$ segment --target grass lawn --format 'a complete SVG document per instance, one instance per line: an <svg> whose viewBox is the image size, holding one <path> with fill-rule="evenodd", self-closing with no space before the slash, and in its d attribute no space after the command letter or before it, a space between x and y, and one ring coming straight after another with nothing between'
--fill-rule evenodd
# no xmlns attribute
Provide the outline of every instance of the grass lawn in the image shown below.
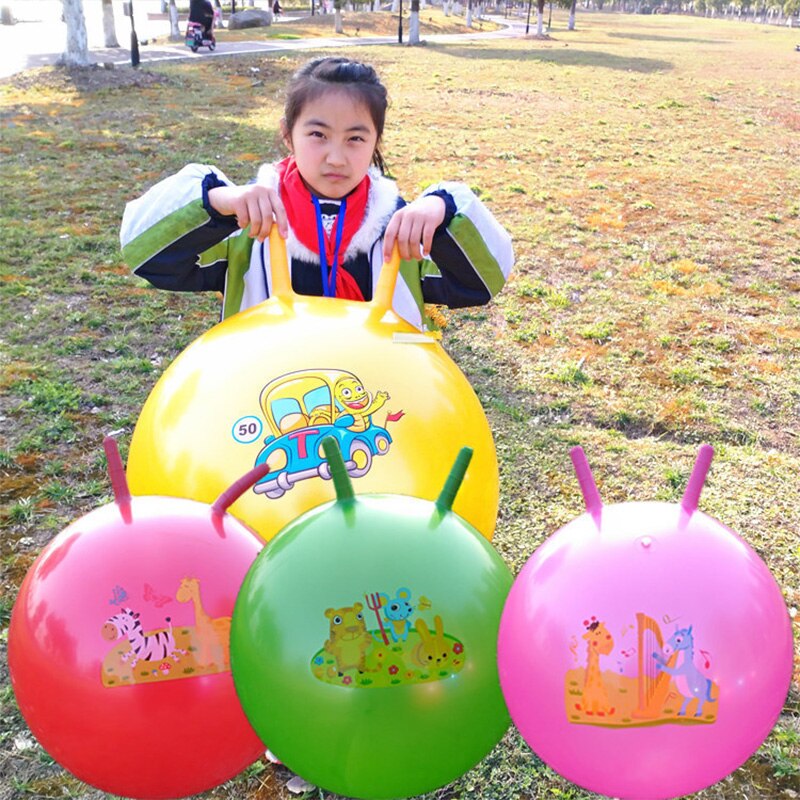
<svg viewBox="0 0 800 800"><path fill-rule="evenodd" d="M405 197L444 177L474 186L514 237L518 265L511 282L490 307L446 313L445 345L476 388L495 435L501 471L501 511L494 543L515 573L544 539L583 510L567 451L577 443L586 450L604 501L680 499L700 442L713 443L716 453L700 507L743 535L767 563L783 591L797 631L800 590L800 56L800 32L784 28L668 15L578 14L577 31L567 32L564 12L555 11L550 39L485 39L412 48L351 46L346 52L375 64L388 85L392 102L383 151ZM101 436L119 430L123 456L140 409L157 378L177 354L217 319L217 297L158 292L130 275L119 255L118 227L125 202L190 160L218 164L235 182L249 181L260 163L280 155L277 133L285 81L312 53L200 59L145 70L33 71L0 81L3 177L0 333L0 571L0 799L103 796L65 773L32 741L15 705L4 660L8 621L19 583L40 549L71 521L110 499ZM797 656L793 687L777 726L757 753L728 779L696 796L707 800L789 800L797 797L800 762L800 661ZM492 753L463 778L428 798L535 799L589 797L536 760L513 729ZM287 799L285 769L260 762L207 798Z"/></svg>

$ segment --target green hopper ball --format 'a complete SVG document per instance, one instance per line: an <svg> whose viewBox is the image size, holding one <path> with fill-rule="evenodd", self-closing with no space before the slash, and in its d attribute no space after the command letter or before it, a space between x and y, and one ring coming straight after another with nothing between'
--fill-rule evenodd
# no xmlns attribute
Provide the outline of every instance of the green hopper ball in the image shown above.
<svg viewBox="0 0 800 800"><path fill-rule="evenodd" d="M512 574L487 539L450 509L471 457L471 450L463 448L436 503L402 495L376 494L355 497L335 440L324 442L338 499L309 511L282 530L259 555L244 580L235 608L231 632L231 657L235 686L245 712L256 732L283 763L305 779L336 793L365 800L406 797L431 791L458 778L483 758L511 724L498 681L496 643L501 612L512 582Z"/></svg>

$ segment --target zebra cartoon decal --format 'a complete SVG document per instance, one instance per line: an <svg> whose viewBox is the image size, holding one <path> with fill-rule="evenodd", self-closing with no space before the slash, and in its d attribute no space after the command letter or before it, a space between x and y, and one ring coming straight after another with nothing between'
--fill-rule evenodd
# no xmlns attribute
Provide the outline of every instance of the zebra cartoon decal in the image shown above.
<svg viewBox="0 0 800 800"><path fill-rule="evenodd" d="M141 661L153 662L171 658L177 664L180 660L179 655L184 655L188 651L177 648L170 617L165 618L168 626L166 629L145 633L140 622L140 614L128 608L122 608L120 612L107 619L102 628L102 637L111 641L126 638L131 648L122 652L120 656L122 662L129 663L132 669Z"/></svg>

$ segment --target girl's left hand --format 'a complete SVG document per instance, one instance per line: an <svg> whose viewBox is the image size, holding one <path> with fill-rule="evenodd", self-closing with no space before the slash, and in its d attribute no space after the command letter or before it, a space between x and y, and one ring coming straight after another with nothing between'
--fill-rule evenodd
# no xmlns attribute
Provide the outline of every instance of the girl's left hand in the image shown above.
<svg viewBox="0 0 800 800"><path fill-rule="evenodd" d="M384 261L389 262L395 243L398 247L402 260L415 260L420 258L420 244L423 258L429 256L434 234L438 226L444 221L446 210L445 202L440 196L428 195L418 199L395 212L386 229L384 236Z"/></svg>

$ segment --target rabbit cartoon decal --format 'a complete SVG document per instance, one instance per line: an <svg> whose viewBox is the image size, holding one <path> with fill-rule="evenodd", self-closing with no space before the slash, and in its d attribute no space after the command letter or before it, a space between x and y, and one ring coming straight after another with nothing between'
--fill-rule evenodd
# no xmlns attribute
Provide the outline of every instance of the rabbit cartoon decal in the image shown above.
<svg viewBox="0 0 800 800"><path fill-rule="evenodd" d="M414 663L423 669L436 670L444 668L450 662L451 652L445 639L442 620L437 614L434 618L435 635L432 635L426 624L420 619L416 620L415 627L419 637L419 642L413 650L412 657Z"/></svg>

